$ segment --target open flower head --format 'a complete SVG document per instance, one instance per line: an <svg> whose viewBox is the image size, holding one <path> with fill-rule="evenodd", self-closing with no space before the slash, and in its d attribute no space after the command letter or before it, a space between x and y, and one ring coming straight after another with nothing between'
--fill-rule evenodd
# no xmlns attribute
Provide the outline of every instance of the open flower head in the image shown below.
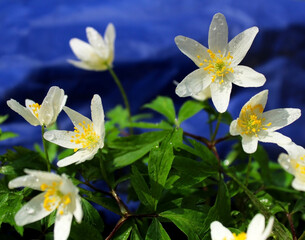
<svg viewBox="0 0 305 240"><path fill-rule="evenodd" d="M246 30L236 36L228 43L228 29L225 17L221 14L217 12L214 16L209 29L209 37L208 41L209 49L203 46L195 40L182 36L176 36L175 41L179 49L195 63L199 69L194 71L185 77L176 88L176 94L181 97L193 96L196 95L206 88L210 88L213 103L218 112L225 112L228 106L232 87L232 83L242 87L261 87L265 82L265 76L246 66L238 65L242 60L248 51L258 31L258 27L253 27Z"/></svg>
<svg viewBox="0 0 305 240"><path fill-rule="evenodd" d="M301 111L298 109L290 108L286 108L276 109L265 112L263 112L267 101L268 95L268 90L264 90L251 98L243 107L237 119L231 122L230 129L230 134L234 136L241 135L242 139L242 146L245 152L250 154L255 152L257 148L258 141L274 143L279 144L277 145L288 144L291 140L291 139L275 131L279 129L290 124L296 120L301 116Z"/></svg>
<svg viewBox="0 0 305 240"><path fill-rule="evenodd" d="M75 38L70 40L70 46L72 50L76 56L80 61L68 60L68 62L79 68L90 70L100 71L107 70L108 66L112 66L112 63L114 59L114 52L115 30L113 23L109 23L105 31L104 38L92 27L87 27L86 30L87 36L89 43L87 43L79 39Z"/></svg>
<svg viewBox="0 0 305 240"><path fill-rule="evenodd" d="M249 225L246 233L244 232L237 234L233 233L219 222L217 221L212 222L210 227L211 231L211 236L212 240L266 240L270 234L272 230L274 219L274 217L271 217L266 227L265 226L265 219L263 215L262 214L258 214L254 216Z"/></svg>
<svg viewBox="0 0 305 240"><path fill-rule="evenodd" d="M48 127L54 123L66 102L67 98L64 94L64 90L56 86L52 86L49 90L41 105L40 104L28 99L25 100L25 107L18 103L16 100L12 99L8 100L7 103L10 108L19 114L27 121L32 125L35 126L39 125Z"/></svg>
<svg viewBox="0 0 305 240"><path fill-rule="evenodd" d="M283 153L279 155L278 161L281 166L288 172L295 176L295 177L292 183L292 187L297 190L301 191L305 191L305 150L303 147L299 146L292 142L290 143L285 145L281 145L287 152L288 154Z"/></svg>
<svg viewBox="0 0 305 240"><path fill-rule="evenodd" d="M83 213L81 205L80 198L78 194L78 190L68 178L64 174L60 176L52 173L34 170L24 169L27 175L19 177L10 181L8 185L9 188L28 187L42 192L28 202L19 210L15 216L15 221L18 226L22 226L39 220L47 216L57 209L54 230L54 240L64 240L68 238L70 230L73 215L78 223L80 223L82 219Z"/></svg>
<svg viewBox="0 0 305 240"><path fill-rule="evenodd" d="M63 167L69 165L73 163L79 163L83 162L87 160L91 160L100 148L103 148L104 144L104 136L105 132L104 123L104 113L101 99L99 95L95 94L92 99L91 104L91 109L92 121L86 117L75 111L67 107L63 109L67 114L71 120L74 126L75 131L69 131L53 130L49 131L44 134L44 138L49 141L56 144L66 148L74 149L75 153L74 154L59 161L57 164L59 167Z"/></svg>

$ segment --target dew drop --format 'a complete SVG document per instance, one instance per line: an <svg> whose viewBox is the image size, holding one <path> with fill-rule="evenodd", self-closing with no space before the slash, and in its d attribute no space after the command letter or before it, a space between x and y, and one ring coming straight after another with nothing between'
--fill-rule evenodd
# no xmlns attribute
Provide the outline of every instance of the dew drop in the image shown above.
<svg viewBox="0 0 305 240"><path fill-rule="evenodd" d="M215 31L218 29L215 27L213 27L212 30Z"/></svg>
<svg viewBox="0 0 305 240"><path fill-rule="evenodd" d="M33 214L35 211L33 208L27 207L26 206L25 211L29 214Z"/></svg>

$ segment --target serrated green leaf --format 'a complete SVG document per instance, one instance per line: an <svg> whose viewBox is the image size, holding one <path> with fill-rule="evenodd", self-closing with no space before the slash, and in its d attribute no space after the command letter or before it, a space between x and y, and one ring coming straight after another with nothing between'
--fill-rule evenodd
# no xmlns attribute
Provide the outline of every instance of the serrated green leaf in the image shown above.
<svg viewBox="0 0 305 240"><path fill-rule="evenodd" d="M89 224L98 230L98 231L102 232L104 228L104 224L99 213L98 212L88 201L83 198L81 200L83 212L84 218L83 216L82 222L85 222Z"/></svg>
<svg viewBox="0 0 305 240"><path fill-rule="evenodd" d="M115 234L113 238L113 240L126 240L128 239L133 228L134 221L133 223L133 221L128 219L128 220L123 223L123 224ZM123 219L119 220L122 221L122 220Z"/></svg>
<svg viewBox="0 0 305 240"><path fill-rule="evenodd" d="M146 104L142 107L147 108L148 108L156 111L165 116L171 124L175 125L175 121L176 115L174 105L172 99L168 97L158 96L157 98L150 103Z"/></svg>
<svg viewBox="0 0 305 240"><path fill-rule="evenodd" d="M170 240L170 238L166 231L164 229L160 222L155 218L154 218L149 228L148 229L145 239L146 240Z"/></svg>
<svg viewBox="0 0 305 240"><path fill-rule="evenodd" d="M73 222L70 233L69 238L70 240L70 238L74 240L94 239L95 240L103 240L103 238L99 230L97 229L89 223L84 221L83 220L80 224Z"/></svg>
<svg viewBox="0 0 305 240"><path fill-rule="evenodd" d="M93 195L89 196L84 197L84 198L97 204L119 215L121 214L120 210L117 204L114 199L106 197L98 197Z"/></svg>
<svg viewBox="0 0 305 240"><path fill-rule="evenodd" d="M178 115L178 123L179 125L184 121L190 118L203 109L204 107L202 103L202 102L195 101L193 100L189 100L184 103L180 109Z"/></svg>

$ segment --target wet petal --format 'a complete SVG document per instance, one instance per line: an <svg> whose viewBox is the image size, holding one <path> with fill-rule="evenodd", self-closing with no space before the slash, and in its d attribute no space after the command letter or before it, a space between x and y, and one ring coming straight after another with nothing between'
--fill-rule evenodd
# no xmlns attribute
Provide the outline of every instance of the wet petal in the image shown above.
<svg viewBox="0 0 305 240"><path fill-rule="evenodd" d="M54 240L67 240L70 233L71 225L73 216L72 213L68 212L62 215L57 212L54 229Z"/></svg>
<svg viewBox="0 0 305 240"><path fill-rule="evenodd" d="M79 123L88 125L87 124L91 125L92 123L92 121L88 118L77 112L73 110L68 107L64 106L63 109L69 117L72 122L76 128L80 129L78 130L83 130L81 129Z"/></svg>
<svg viewBox="0 0 305 240"><path fill-rule="evenodd" d="M262 74L257 72L251 68L244 66L237 66L234 68L234 72L232 82L237 85L243 87L258 87L263 86L266 80L265 76Z"/></svg>
<svg viewBox="0 0 305 240"><path fill-rule="evenodd" d="M230 130L229 130L231 135L234 136L240 135L240 130L239 132L238 127L237 120L233 120L230 125Z"/></svg>
<svg viewBox="0 0 305 240"><path fill-rule="evenodd" d="M242 138L242 146L244 151L249 154L254 153L257 149L258 143L258 139L255 137L250 137L246 135L243 135Z"/></svg>
<svg viewBox="0 0 305 240"><path fill-rule="evenodd" d="M81 201L79 196L76 196L75 201L75 209L73 213L73 214L75 218L78 223L82 223L81 222L83 216L83 212L81 204Z"/></svg>
<svg viewBox="0 0 305 240"><path fill-rule="evenodd" d="M199 101L203 101L207 99L211 98L211 91L209 85L208 87L204 89L200 92L198 94L191 96L195 99Z"/></svg>
<svg viewBox="0 0 305 240"><path fill-rule="evenodd" d="M243 107L245 107L247 105L251 105L253 107L258 104L262 105L262 106L264 110L268 97L268 90L264 90L262 91L251 98Z"/></svg>
<svg viewBox="0 0 305 240"><path fill-rule="evenodd" d="M267 142L279 144L287 144L291 142L291 139L288 137L283 135L283 134L276 132L271 132L263 131L265 132L260 132L258 135L259 140L263 142Z"/></svg>
<svg viewBox="0 0 305 240"><path fill-rule="evenodd" d="M81 148L82 145L80 144L76 144L73 142L70 141L74 139L76 133L71 131L53 130L49 131L48 131L44 134L44 138L50 142L56 144L65 148L73 149L77 148Z"/></svg>
<svg viewBox="0 0 305 240"><path fill-rule="evenodd" d="M104 112L103 108L102 101L99 95L95 94L92 99L91 104L91 110L92 120L94 128L94 131L100 136L104 137L105 128L104 127Z"/></svg>
<svg viewBox="0 0 305 240"><path fill-rule="evenodd" d="M290 159L289 155L282 153L281 153L278 158L278 161L280 165L281 165L283 169L290 173L294 175L295 174L295 170L292 165L291 163L291 159Z"/></svg>
<svg viewBox="0 0 305 240"><path fill-rule="evenodd" d="M212 100L215 107L218 112L222 113L226 111L229 104L230 96L232 88L232 83L229 81L225 81L224 83L220 84L215 82L210 84L212 85L210 86L211 90Z"/></svg>
<svg viewBox="0 0 305 240"><path fill-rule="evenodd" d="M94 156L97 151L92 151L85 149L81 149L72 155L61 160L57 162L57 166L60 167L64 167L70 165L74 163L80 163L87 160L91 160Z"/></svg>
<svg viewBox="0 0 305 240"><path fill-rule="evenodd" d="M223 52L228 42L228 28L227 23L225 17L220 13L216 13L213 17L211 24L210 24L208 41L209 49L216 53L219 51Z"/></svg>

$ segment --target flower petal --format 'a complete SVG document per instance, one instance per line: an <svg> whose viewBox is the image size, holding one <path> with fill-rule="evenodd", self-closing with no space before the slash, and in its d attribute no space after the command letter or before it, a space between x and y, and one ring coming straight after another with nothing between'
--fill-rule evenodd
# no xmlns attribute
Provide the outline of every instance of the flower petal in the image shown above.
<svg viewBox="0 0 305 240"><path fill-rule="evenodd" d="M86 30L87 37L89 42L94 48L103 52L107 51L107 47L102 37L95 29L91 27L87 27Z"/></svg>
<svg viewBox="0 0 305 240"><path fill-rule="evenodd" d="M250 48L255 37L258 32L259 31L257 27L254 27L247 29L236 36L228 43L227 48L227 52L230 52L233 58L232 61L232 66L235 66L239 64L245 56Z"/></svg>
<svg viewBox="0 0 305 240"><path fill-rule="evenodd" d="M210 85L211 90L212 100L215 107L218 112L222 113L226 111L229 104L230 96L232 88L232 83L229 81L225 81L221 84L215 82L211 83L211 87Z"/></svg>
<svg viewBox="0 0 305 240"><path fill-rule="evenodd" d="M85 62L91 62L92 58L92 56L96 55L96 53L93 47L87 43L79 39L75 38L74 38L70 40L70 46L75 55L81 60Z"/></svg>
<svg viewBox="0 0 305 240"><path fill-rule="evenodd" d="M224 227L220 222L216 221L215 221L210 224L211 233L211 239L214 240L233 239L233 235L230 230Z"/></svg>
<svg viewBox="0 0 305 240"><path fill-rule="evenodd" d="M263 142L275 143L280 145L283 144L287 144L291 142L291 139L289 137L285 136L282 134L277 132L261 131L258 135L259 140Z"/></svg>
<svg viewBox="0 0 305 240"><path fill-rule="evenodd" d="M231 135L233 136L240 135L240 131L238 131L238 127L237 120L233 120L230 125L230 130L229 130Z"/></svg>
<svg viewBox="0 0 305 240"><path fill-rule="evenodd" d="M77 148L81 148L83 146L80 144L76 144L73 142L70 141L75 137L75 135L76 133L71 131L53 130L49 131L48 131L42 136L48 141L63 147L66 148L73 149Z"/></svg>
<svg viewBox="0 0 305 240"><path fill-rule="evenodd" d="M253 107L258 104L262 105L262 106L264 110L268 97L268 90L264 90L262 91L251 98L243 107L243 108L247 105L251 105ZM239 116L241 117L241 112Z"/></svg>
<svg viewBox="0 0 305 240"><path fill-rule="evenodd" d="M305 191L305 183L302 181L296 178L295 177L292 183L292 187L297 190L301 191Z"/></svg>
<svg viewBox="0 0 305 240"><path fill-rule="evenodd" d="M106 29L104 34L105 42L108 46L113 48L114 42L116 37L116 33L114 25L111 23L109 23Z"/></svg>
<svg viewBox="0 0 305 240"><path fill-rule="evenodd" d="M305 149L302 147L292 142L289 142L291 143L281 145L281 147L285 149L288 153L291 158L293 159L297 159L301 156L304 156L305 154Z"/></svg>
<svg viewBox="0 0 305 240"><path fill-rule="evenodd" d="M269 236L271 233L274 221L274 217L272 215L269 219L269 220L264 232L261 237L262 240L266 240Z"/></svg>
<svg viewBox="0 0 305 240"><path fill-rule="evenodd" d="M216 13L213 17L212 21L210 25L209 32L208 41L209 49L216 53L219 51L223 52L228 42L228 28L226 20L224 15L220 13Z"/></svg>
<svg viewBox="0 0 305 240"><path fill-rule="evenodd" d="M280 109L276 109L268 111L263 113L263 118L265 118L265 121L264 121L266 124L271 123L271 126L268 126L268 131L275 131L286 126L290 124L296 120L301 116L301 112L300 109L288 108L282 108Z"/></svg>
<svg viewBox="0 0 305 240"><path fill-rule="evenodd" d="M266 80L265 76L262 74L257 72L251 68L250 68L246 66L239 66L241 65L234 67L234 72L232 82L237 85L241 87L258 87L263 86Z"/></svg>
<svg viewBox="0 0 305 240"><path fill-rule="evenodd" d="M197 69L188 75L180 82L176 88L176 93L178 96L183 97L192 96L197 94L210 85L211 81L211 78L205 70L201 69Z"/></svg>
<svg viewBox="0 0 305 240"><path fill-rule="evenodd" d="M86 63L85 62L77 61L69 59L67 61L71 64L75 66L76 67L86 70L94 70L96 69L92 69L92 67ZM106 67L105 68L106 70Z"/></svg>
<svg viewBox="0 0 305 240"><path fill-rule="evenodd" d="M76 164L83 162L87 160L91 160L97 152L98 148L92 151L86 150L88 149L81 149L77 151L77 152L72 155L61 160L57 162L57 166L60 167L64 167L70 165L74 163L78 163Z"/></svg>
<svg viewBox="0 0 305 240"><path fill-rule="evenodd" d="M256 137L250 137L246 135L243 135L242 138L242 146L244 151L249 154L253 153L257 150L258 140Z"/></svg>
<svg viewBox="0 0 305 240"><path fill-rule="evenodd" d="M286 153L281 153L278 158L278 161L280 165L281 165L283 169L290 173L294 175L295 174L295 170L292 166L291 164L291 160L289 156L290 155L284 154Z"/></svg>
<svg viewBox="0 0 305 240"><path fill-rule="evenodd" d="M7 101L7 105L14 111L16 112L20 115L28 122L32 125L35 126L40 125L40 123L39 121L32 113L28 108L24 107L17 102L16 100L12 99L11 99Z"/></svg>
<svg viewBox="0 0 305 240"><path fill-rule="evenodd" d="M51 213L56 207L56 205L50 206L51 210L52 211L47 211L43 206L44 199L45 199L44 195L47 193L43 192L38 195L32 199L27 203L19 210L15 216L15 221L18 226L23 226L30 223L37 221L45 217Z"/></svg>
<svg viewBox="0 0 305 240"><path fill-rule="evenodd" d="M81 204L81 201L79 196L76 196L75 201L75 209L73 213L73 214L75 218L78 223L82 223L81 222L83 216L83 212Z"/></svg>
<svg viewBox="0 0 305 240"><path fill-rule="evenodd" d="M88 118L77 112L73 110L68 107L64 106L63 109L69 117L72 122L74 126L80 130L83 130L80 127L79 123L86 124L86 125L89 124L91 125L92 123L92 121Z"/></svg>
<svg viewBox="0 0 305 240"><path fill-rule="evenodd" d="M204 89L200 92L198 94L191 96L195 99L199 101L203 101L207 99L211 98L211 91L209 85L208 87Z"/></svg>
<svg viewBox="0 0 305 240"><path fill-rule="evenodd" d="M261 214L256 214L252 220L251 221L248 227L247 232L247 240L262 240L261 237L264 231L265 227L265 217Z"/></svg>
<svg viewBox="0 0 305 240"><path fill-rule="evenodd" d="M199 67L201 67L202 63L203 63L204 59L210 59L210 56L207 51L208 49L196 41L190 38L183 36L180 35L175 37L175 42L180 51L188 57Z"/></svg>
<svg viewBox="0 0 305 240"><path fill-rule="evenodd" d="M54 232L54 240L64 240L68 239L70 232L73 215L71 212L68 212L62 215L58 213L60 212L58 210L57 212L55 221Z"/></svg>
<svg viewBox="0 0 305 240"><path fill-rule="evenodd" d="M91 104L91 111L92 119L94 130L97 134L102 137L103 140L105 132L104 121L104 112L101 98L100 97L98 94L95 94L92 99Z"/></svg>

